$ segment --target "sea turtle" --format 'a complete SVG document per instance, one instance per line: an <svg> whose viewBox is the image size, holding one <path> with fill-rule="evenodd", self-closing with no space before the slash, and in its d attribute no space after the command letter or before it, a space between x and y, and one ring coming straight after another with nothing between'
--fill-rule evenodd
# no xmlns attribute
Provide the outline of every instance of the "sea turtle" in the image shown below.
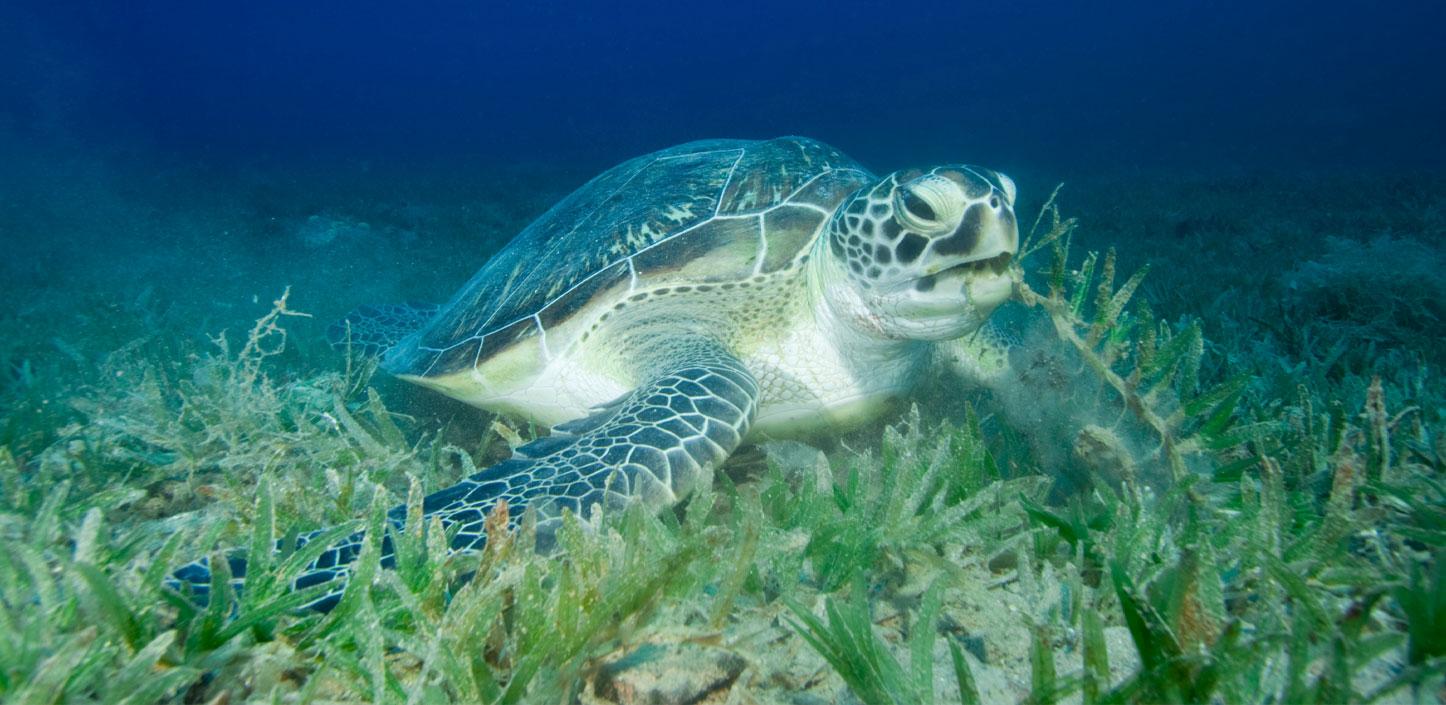
<svg viewBox="0 0 1446 705"><path fill-rule="evenodd" d="M875 418L886 402L909 392L929 366L945 361L978 371L979 358L966 339L1013 290L1007 266L1018 245L1014 182L993 170L961 165L899 171L879 178L834 148L808 138L786 137L763 141L713 140L692 142L626 161L589 181L529 225L442 307L362 307L334 331L365 349L385 350L381 365L390 373L477 406L552 426L551 434L515 449L513 457L426 497L422 509L454 533L454 550L480 548L485 515L505 498L515 521L524 506L535 512L544 536L566 509L581 514L638 501L659 509L678 502L703 483L745 439L832 430ZM361 545L360 533L323 553L297 586L344 578ZM177 571L176 579L203 595L211 579L204 560ZM344 580L316 606L334 603ZM229 560L239 583L245 562ZM406 514L400 507L389 516L399 526Z"/></svg>

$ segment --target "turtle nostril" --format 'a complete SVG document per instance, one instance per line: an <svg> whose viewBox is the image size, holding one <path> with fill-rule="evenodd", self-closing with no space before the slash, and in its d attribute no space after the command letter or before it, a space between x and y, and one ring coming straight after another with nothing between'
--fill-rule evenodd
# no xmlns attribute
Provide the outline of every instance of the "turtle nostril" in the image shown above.
<svg viewBox="0 0 1446 705"><path fill-rule="evenodd" d="M997 209L999 208L1000 204L999 200L997 196L991 197L990 202L991 207Z"/></svg>

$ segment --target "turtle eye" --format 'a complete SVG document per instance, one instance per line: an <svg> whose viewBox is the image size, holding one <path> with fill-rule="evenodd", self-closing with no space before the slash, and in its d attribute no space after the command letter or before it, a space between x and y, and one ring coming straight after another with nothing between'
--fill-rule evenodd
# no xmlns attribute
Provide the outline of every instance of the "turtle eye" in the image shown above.
<svg viewBox="0 0 1446 705"><path fill-rule="evenodd" d="M932 221L936 219L936 215L934 209L919 195L912 190L906 188L901 195L901 203L905 210L918 219L926 221Z"/></svg>
<svg viewBox="0 0 1446 705"><path fill-rule="evenodd" d="M952 184L934 183L939 180L926 177L901 186L896 192L894 207L896 217L902 225L912 231L924 234L935 235L952 230L958 217L957 208L951 208L948 189Z"/></svg>

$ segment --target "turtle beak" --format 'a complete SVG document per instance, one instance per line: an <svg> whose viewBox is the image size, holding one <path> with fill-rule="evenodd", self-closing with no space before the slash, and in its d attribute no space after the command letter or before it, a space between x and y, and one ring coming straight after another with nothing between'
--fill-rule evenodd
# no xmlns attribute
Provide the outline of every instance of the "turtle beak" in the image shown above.
<svg viewBox="0 0 1446 705"><path fill-rule="evenodd" d="M1006 206L984 216L976 229L977 233L973 247L961 255L935 257L923 270L927 277L944 271L967 267L977 272L992 271L997 274L1002 273L1018 248L1018 230L1012 210ZM935 249L940 248L944 239L936 240ZM957 232L949 238L961 237Z"/></svg>

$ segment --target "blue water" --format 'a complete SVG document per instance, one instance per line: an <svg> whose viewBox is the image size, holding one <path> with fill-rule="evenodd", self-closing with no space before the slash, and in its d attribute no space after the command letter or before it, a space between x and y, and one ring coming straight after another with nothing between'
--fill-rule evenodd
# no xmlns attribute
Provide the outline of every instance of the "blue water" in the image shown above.
<svg viewBox="0 0 1446 705"><path fill-rule="evenodd" d="M93 342L97 357L127 341L109 317L71 311L87 300L167 312L202 345L216 330L247 324L287 285L314 319L293 321L298 340L320 341L326 325L362 302L443 301L529 221L593 175L628 158L689 140L805 135L830 143L875 171L956 162L983 164L1015 176L1026 225L1055 184L1066 181L1065 214L1080 217L1085 248L1119 248L1123 269L1186 256L1191 267L1261 264L1284 293L1301 290L1290 273L1344 244L1396 233L1439 249L1446 158L1446 91L1439 40L1446 2L1285 2L1060 2L574 3L253 1L233 3L11 0L0 4L0 293L13 304L2 318L19 360L54 354L52 338ZM1165 276L1189 269L1168 265L1152 278L1168 316L1202 315L1215 295L1189 301ZM1436 289L1390 280L1429 302ZM106 337L73 324L71 314L106 327Z"/></svg>
<svg viewBox="0 0 1446 705"><path fill-rule="evenodd" d="M253 320L286 285L315 320L295 321L300 339L319 341L327 323L368 302L443 301L526 223L596 173L631 157L697 138L805 135L830 143L876 172L958 161L986 165L1016 177L1025 224L1056 183L1067 182L1065 215L1080 216L1085 247L1119 249L1123 268L1186 256L1191 267L1262 264L1284 294L1301 289L1290 273L1351 242L1403 236L1439 249L1446 161L1446 87L1438 32L1446 23L1446 2L1287 2L1040 2L592 3L447 1L417 4L260 0L238 3L21 1L0 3L0 237L0 293L15 304L5 322L47 355L52 337L96 339L66 322L56 305L87 297L167 310L197 337ZM1156 294L1171 316L1203 313L1211 301ZM1183 269L1157 266L1156 288L1179 292L1164 276ZM125 341L96 342L96 355Z"/></svg>
<svg viewBox="0 0 1446 705"><path fill-rule="evenodd" d="M326 327L363 303L443 302L528 223L593 175L628 158L696 139L805 135L831 144L880 175L899 168L968 162L1012 174L1020 189L1015 209L1025 232L1054 186L1064 181L1063 215L1080 218L1071 269L1085 250L1118 250L1117 286L1144 264L1154 267L1134 298L1176 332L1200 324L1206 385L1245 373L1254 409L1283 409L1307 389L1354 415L1373 375L1385 378L1391 411L1442 436L1446 249L1446 3L1439 0L996 2L587 2L250 0L0 0L0 347L0 446L28 459L111 410L71 400L128 391L127 369L207 387L205 355L234 354L258 318L288 289L287 337L263 372L281 382L339 373L353 362L326 346ZM1016 345L1017 389L984 399L990 433L1032 454L1017 467L1049 473L1067 493L1087 486L1076 443L1093 419L1126 419L1110 395L1054 357L1019 353L1054 334L1039 314L1012 303L993 318ZM490 417L381 374L371 380L410 434L473 449ZM956 387L920 382L923 406L965 418ZM1037 288L1052 252L1044 250L1025 269Z"/></svg>
<svg viewBox="0 0 1446 705"><path fill-rule="evenodd" d="M294 160L456 161L476 170L501 161L560 162L595 170L636 154L700 137L759 137L802 133L829 141L876 168L959 159L1005 168L1075 172L1112 166L1380 169L1439 167L1446 163L1446 91L1439 40L1446 4L1422 1L1374 2L973 2L462 2L75 2L5 2L0 20L0 129L24 140L56 137L226 165L266 158Z"/></svg>

